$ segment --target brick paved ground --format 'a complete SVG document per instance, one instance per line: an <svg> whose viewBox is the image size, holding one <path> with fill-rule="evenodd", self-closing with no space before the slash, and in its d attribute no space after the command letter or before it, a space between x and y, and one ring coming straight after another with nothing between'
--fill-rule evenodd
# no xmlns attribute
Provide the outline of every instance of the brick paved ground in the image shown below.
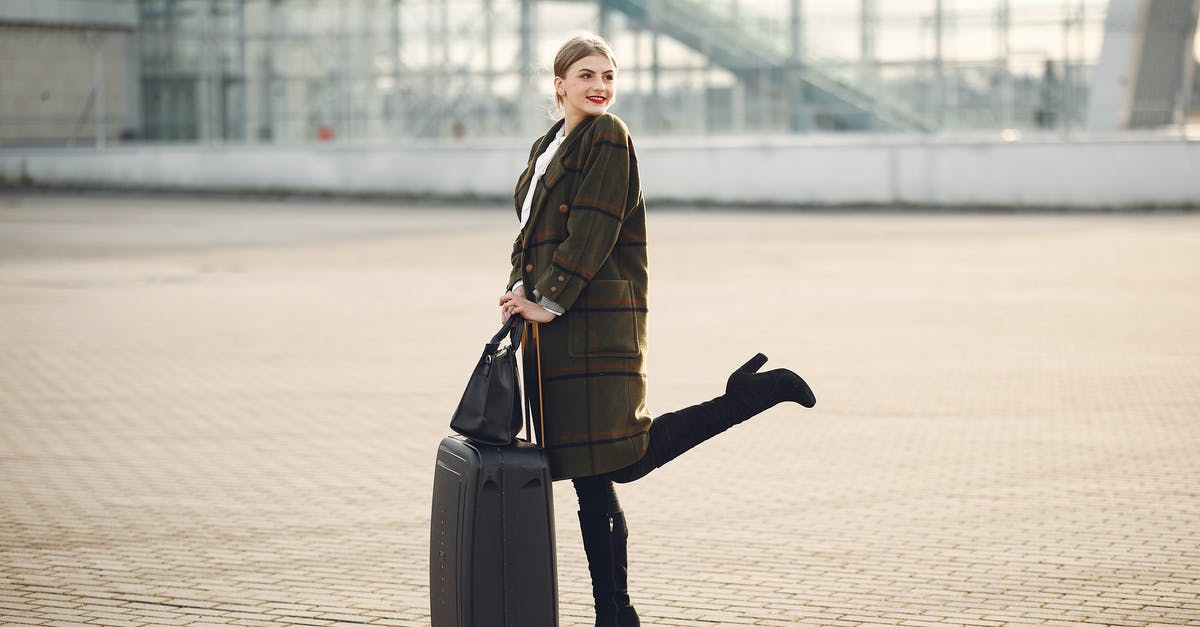
<svg viewBox="0 0 1200 627"><path fill-rule="evenodd" d="M620 492L632 523L633 595L648 625L1149 625L1200 624L1200 215L1078 216L854 215L660 212L653 214L651 406L660 412L714 395L730 369L759 349L806 375L819 395L818 409L777 408ZM0 615L4 624L95 625L190 624L427 624L428 505L435 447L483 339L490 332L514 223L505 207L394 207L342 203L8 195L0 196ZM559 484L556 495L563 625L588 625L588 590L569 485Z"/></svg>

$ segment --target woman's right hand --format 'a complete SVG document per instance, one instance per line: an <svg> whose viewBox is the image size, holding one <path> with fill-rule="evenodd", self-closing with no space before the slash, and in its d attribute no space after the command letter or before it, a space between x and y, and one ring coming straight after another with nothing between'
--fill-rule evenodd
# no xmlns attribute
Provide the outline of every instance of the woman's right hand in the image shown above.
<svg viewBox="0 0 1200 627"><path fill-rule="evenodd" d="M526 321L538 323L549 323L555 319L555 314L542 306L518 295L514 291L502 297L502 315L521 315Z"/></svg>
<svg viewBox="0 0 1200 627"><path fill-rule="evenodd" d="M501 297L498 304L501 307L500 312L500 322L503 323L508 319L509 315L505 310L504 305L511 300L510 295L514 295L522 298L526 298L526 295L523 283Z"/></svg>

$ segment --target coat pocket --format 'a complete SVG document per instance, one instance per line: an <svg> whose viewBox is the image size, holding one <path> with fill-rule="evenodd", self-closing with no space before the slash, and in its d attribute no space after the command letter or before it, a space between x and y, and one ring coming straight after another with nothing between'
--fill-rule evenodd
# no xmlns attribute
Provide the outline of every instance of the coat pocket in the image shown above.
<svg viewBox="0 0 1200 627"><path fill-rule="evenodd" d="M643 333L644 310L639 309L634 299L630 282L625 280L593 280L567 315L569 327L568 352L571 357L636 357L640 355L640 334Z"/></svg>

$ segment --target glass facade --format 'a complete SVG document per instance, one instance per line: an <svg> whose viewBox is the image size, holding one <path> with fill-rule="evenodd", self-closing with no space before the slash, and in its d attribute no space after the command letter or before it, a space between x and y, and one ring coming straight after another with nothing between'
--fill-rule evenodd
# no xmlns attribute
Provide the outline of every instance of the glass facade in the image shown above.
<svg viewBox="0 0 1200 627"><path fill-rule="evenodd" d="M778 0L702 2L690 0L139 0L142 140L169 142L221 141L226 142L386 141L432 138L527 136L546 127L551 99L550 63L559 44L574 30L598 31L612 42L620 66L618 98L613 110L643 134L698 135L832 131L958 131L1012 129L1061 129L1082 125L1091 71L1100 52L1105 0L1061 2L1006 0Z"/></svg>

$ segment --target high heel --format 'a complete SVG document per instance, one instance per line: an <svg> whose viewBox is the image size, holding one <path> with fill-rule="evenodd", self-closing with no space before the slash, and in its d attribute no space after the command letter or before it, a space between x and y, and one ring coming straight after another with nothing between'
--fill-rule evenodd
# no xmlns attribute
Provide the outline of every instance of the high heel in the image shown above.
<svg viewBox="0 0 1200 627"><path fill-rule="evenodd" d="M761 412L779 403L789 401L796 402L807 408L815 406L815 397L809 386L800 376L788 369L776 369L761 373L757 371L769 360L764 354L758 353L731 374L727 381L726 396L742 405L751 416Z"/></svg>

